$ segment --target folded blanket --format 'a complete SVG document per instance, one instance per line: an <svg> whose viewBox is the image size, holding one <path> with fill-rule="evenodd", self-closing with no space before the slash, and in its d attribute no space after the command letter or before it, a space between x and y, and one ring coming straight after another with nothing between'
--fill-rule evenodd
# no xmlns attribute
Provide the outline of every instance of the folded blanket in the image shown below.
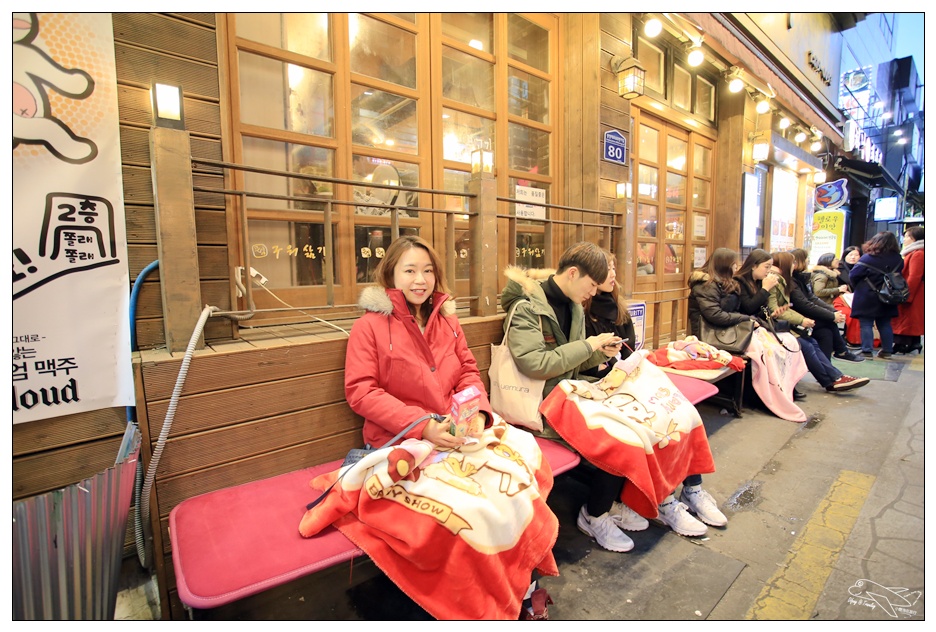
<svg viewBox="0 0 936 632"><path fill-rule="evenodd" d="M744 371L744 363L742 359L699 340L694 336L689 336L684 339L671 342L665 347L652 351L647 359L657 366L689 371L703 369L720 369L727 366L736 371Z"/></svg>
<svg viewBox="0 0 936 632"><path fill-rule="evenodd" d="M331 523L372 558L375 564L405 593L437 619L517 619L534 568L544 575L559 575L552 549L558 535L558 520L545 502L553 483L552 473L532 434L511 426L495 415L495 423L483 433L478 444L451 451L436 451L430 442L410 439L397 446L376 450L351 467L322 503L305 513L299 528L302 536L311 537ZM337 471L312 480L315 489L324 489L336 479Z"/></svg>
<svg viewBox="0 0 936 632"><path fill-rule="evenodd" d="M754 331L751 342L744 354L751 360L753 388L768 409L782 419L795 422L805 422L808 416L793 402L793 390L797 383L808 371L798 342L793 334L784 332L778 334L780 341L773 334L758 326Z"/></svg>
<svg viewBox="0 0 936 632"><path fill-rule="evenodd" d="M547 397L540 409L553 428L588 461L605 471L629 479L622 492L622 501L635 511L648 518L657 517L657 507L688 475L714 472L714 464L704 427L698 412L661 369L647 360L650 351L641 350L615 365L611 372L597 383L565 379Z"/></svg>

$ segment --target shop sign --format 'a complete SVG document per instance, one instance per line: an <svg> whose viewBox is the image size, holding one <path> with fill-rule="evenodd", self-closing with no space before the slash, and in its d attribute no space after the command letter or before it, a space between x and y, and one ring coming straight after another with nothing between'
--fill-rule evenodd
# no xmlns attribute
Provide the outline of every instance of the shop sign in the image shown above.
<svg viewBox="0 0 936 632"><path fill-rule="evenodd" d="M546 204L546 189L518 185L516 188L516 199L535 203ZM516 217L535 219L546 219L546 210L544 206L540 206L533 204L526 204L516 203Z"/></svg>
<svg viewBox="0 0 936 632"><path fill-rule="evenodd" d="M844 248L845 222L845 212L840 210L816 211L813 217L812 232L812 242L809 259L811 264L817 263L820 256L826 253L840 254Z"/></svg>
<svg viewBox="0 0 936 632"><path fill-rule="evenodd" d="M604 160L621 165L627 166L627 145L626 138L619 130L610 130L604 133Z"/></svg>
<svg viewBox="0 0 936 632"><path fill-rule="evenodd" d="M840 207L848 202L847 180L843 178L841 179L819 185L815 188L815 206L817 210L832 210Z"/></svg>
<svg viewBox="0 0 936 632"><path fill-rule="evenodd" d="M845 122L844 129L843 149L848 152L857 150L862 160L874 163L881 163L882 157L882 152L867 135L863 129L853 120L849 120Z"/></svg>
<svg viewBox="0 0 936 632"><path fill-rule="evenodd" d="M641 350L645 338L646 320L646 302L635 302L628 305L628 310L633 322L635 333L635 338L633 346L633 351Z"/></svg>
<svg viewBox="0 0 936 632"><path fill-rule="evenodd" d="M831 86L832 75L822 67L822 63L818 57L812 50L807 53L807 63L810 69L814 70L819 76L823 84L827 86Z"/></svg>

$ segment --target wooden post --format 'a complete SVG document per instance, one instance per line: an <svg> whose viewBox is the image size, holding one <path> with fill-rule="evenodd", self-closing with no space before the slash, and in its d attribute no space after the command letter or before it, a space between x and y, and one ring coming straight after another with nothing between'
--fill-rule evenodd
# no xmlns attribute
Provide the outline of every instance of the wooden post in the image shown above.
<svg viewBox="0 0 936 632"><path fill-rule="evenodd" d="M150 130L150 150L159 263L159 274L163 308L164 329L167 348L171 353L185 350L202 312L194 212L194 201L189 134L183 130L155 127ZM203 348L205 339L201 336L197 348Z"/></svg>
<svg viewBox="0 0 936 632"><path fill-rule="evenodd" d="M471 214L469 221L469 229L471 237L471 265L472 273L470 281L471 294L477 297L471 308L471 316L489 316L497 314L497 283L498 279L497 258L497 216L496 181L491 173L479 172L471 175L468 184L468 192L475 196L470 198L469 207Z"/></svg>

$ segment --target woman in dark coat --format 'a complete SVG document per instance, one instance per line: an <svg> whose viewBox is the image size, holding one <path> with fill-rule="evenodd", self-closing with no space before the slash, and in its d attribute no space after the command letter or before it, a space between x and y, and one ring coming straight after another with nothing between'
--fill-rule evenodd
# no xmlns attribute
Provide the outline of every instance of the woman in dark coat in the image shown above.
<svg viewBox="0 0 936 632"><path fill-rule="evenodd" d="M899 316L892 323L894 334L895 352L902 353L922 352L921 336L924 335L924 229L921 225L907 228L904 234L905 245L901 253L904 260L903 275L907 282L910 295L908 301L898 306Z"/></svg>
<svg viewBox="0 0 936 632"><path fill-rule="evenodd" d="M904 265L895 235L890 232L880 232L863 245L864 253L852 270L850 276L855 290L852 306L852 317L858 319L860 324L862 355L867 358L873 357L873 329L876 324L881 340L881 350L877 357L884 359L890 358L894 350L893 330L891 320L899 315L898 306L886 304L879 300L877 293L883 282L883 274L871 268L888 272L901 271Z"/></svg>
<svg viewBox="0 0 936 632"><path fill-rule="evenodd" d="M608 374L617 360L629 357L633 352L636 342L635 328L626 303L620 295L616 277L616 263L614 257L608 255L609 274L605 282L599 285L596 295L583 302L586 336L594 336L609 332L621 339L621 347L617 356L596 367L581 371L585 375L601 378Z"/></svg>

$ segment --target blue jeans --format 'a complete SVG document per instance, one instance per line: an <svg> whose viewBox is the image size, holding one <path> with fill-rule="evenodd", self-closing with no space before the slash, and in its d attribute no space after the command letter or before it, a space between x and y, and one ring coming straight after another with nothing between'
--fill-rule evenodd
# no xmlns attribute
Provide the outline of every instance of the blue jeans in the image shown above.
<svg viewBox="0 0 936 632"><path fill-rule="evenodd" d="M812 337L800 337L799 340L805 363L810 373L814 376L821 386L828 387L843 375L822 352L817 342Z"/></svg>
<svg viewBox="0 0 936 632"><path fill-rule="evenodd" d="M893 331L891 322L891 318L886 317L882 318L859 318L861 344L862 352L873 352L873 328L876 323L880 335L881 343L881 350L886 353L893 353Z"/></svg>

